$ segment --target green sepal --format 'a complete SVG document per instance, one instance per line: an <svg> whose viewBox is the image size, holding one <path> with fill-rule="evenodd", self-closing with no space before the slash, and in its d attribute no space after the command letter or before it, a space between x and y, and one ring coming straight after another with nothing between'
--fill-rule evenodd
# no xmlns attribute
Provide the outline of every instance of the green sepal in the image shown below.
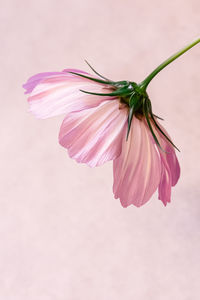
<svg viewBox="0 0 200 300"><path fill-rule="evenodd" d="M82 77L96 82L106 84L114 84L112 82L99 79L98 79L88 76L78 73L74 72L69 72L69 73Z"/></svg>
<svg viewBox="0 0 200 300"><path fill-rule="evenodd" d="M175 145L168 137L159 126L156 121L153 115L151 115L151 117L154 123L157 128L162 134L169 142L176 150L180 152L180 151Z"/></svg>
<svg viewBox="0 0 200 300"><path fill-rule="evenodd" d="M147 105L149 108L149 112L154 123L157 128L162 134L169 142L172 146L180 152L180 151L175 145L163 131L160 127L156 121L152 112L152 109L150 100L148 100L148 104Z"/></svg>
<svg viewBox="0 0 200 300"><path fill-rule="evenodd" d="M139 96L134 92L131 95L131 96L129 100L129 104L130 110L129 108L128 123L128 128L127 133L126 140L128 140L128 138L131 126L133 116L136 111L137 113L137 111L141 105L141 100Z"/></svg>
<svg viewBox="0 0 200 300"><path fill-rule="evenodd" d="M113 82L115 86L119 87L120 88L121 87L128 86L130 83L127 81L124 80L122 81Z"/></svg>
<svg viewBox="0 0 200 300"><path fill-rule="evenodd" d="M146 99L143 99L143 111L148 125L152 135L157 145L162 151L166 152L167 151L163 150L153 130L149 117L149 113L148 104Z"/></svg>
<svg viewBox="0 0 200 300"><path fill-rule="evenodd" d="M93 95L106 96L119 96L131 94L129 93L131 92L126 89L128 88L120 88L122 89L118 89L113 92L109 93L99 93L91 92L83 90L80 89L80 91L85 93Z"/></svg>
<svg viewBox="0 0 200 300"><path fill-rule="evenodd" d="M160 120L164 121L164 119L154 114L152 115Z"/></svg>
<svg viewBox="0 0 200 300"><path fill-rule="evenodd" d="M136 104L135 101L135 96L134 98L135 93L133 92L131 95L130 99L129 100L129 106L131 107L135 105Z"/></svg>
<svg viewBox="0 0 200 300"><path fill-rule="evenodd" d="M99 73L91 66L87 60L85 60L86 63L91 69L94 73L107 81L112 82L112 81L107 78L103 76Z"/></svg>
<svg viewBox="0 0 200 300"><path fill-rule="evenodd" d="M125 80L121 81L113 82L113 85L118 88L126 87L127 88L131 88L132 91L137 85L136 83L127 81Z"/></svg>
<svg viewBox="0 0 200 300"><path fill-rule="evenodd" d="M135 93L133 92L131 95L130 99L129 100L129 105L130 107L134 106L136 108L133 110L137 111L141 105L141 97Z"/></svg>
<svg viewBox="0 0 200 300"><path fill-rule="evenodd" d="M129 111L128 120L128 126L126 138L126 142L128 139L128 138L130 131L132 120L134 113L134 106L132 106Z"/></svg>

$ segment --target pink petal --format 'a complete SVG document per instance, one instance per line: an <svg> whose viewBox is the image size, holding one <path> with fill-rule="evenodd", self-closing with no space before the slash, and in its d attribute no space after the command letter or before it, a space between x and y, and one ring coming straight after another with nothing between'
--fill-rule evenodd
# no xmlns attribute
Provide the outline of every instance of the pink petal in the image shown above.
<svg viewBox="0 0 200 300"><path fill-rule="evenodd" d="M174 147L170 144L162 134L157 130L157 135L160 142L161 147L167 152L165 153L162 151L159 152L162 154L162 158L166 160L170 170L172 178L172 186L175 186L180 176L180 166L177 158L176 155ZM165 129L159 124L160 127L167 136L171 139L169 135Z"/></svg>
<svg viewBox="0 0 200 300"><path fill-rule="evenodd" d="M90 92L101 93L107 93L113 91L109 89L104 85L72 74L68 72L72 71L82 73L84 71L68 69L61 72L44 73L38 74L30 78L24 86L27 93L31 92L29 99L28 97L29 106L29 110L38 118L46 118L73 111L77 111L97 106L103 101L110 99L113 99L113 97L89 95L82 92L79 90L82 89Z"/></svg>
<svg viewBox="0 0 200 300"><path fill-rule="evenodd" d="M47 72L39 73L29 78L25 84L24 83L23 87L26 91L25 90L25 94L31 93L34 88L44 79L51 76L55 75L59 75L63 73L67 73L69 75L67 76L75 77L75 75L68 73L70 72L74 72L84 74L89 74L81 70L75 69L65 69L61 72Z"/></svg>
<svg viewBox="0 0 200 300"><path fill-rule="evenodd" d="M162 161L162 170L160 183L158 188L159 200L161 200L166 207L167 203L171 201L171 192L172 178L168 165L165 163L167 162Z"/></svg>
<svg viewBox="0 0 200 300"><path fill-rule="evenodd" d="M68 73L71 72L83 74L87 74L91 77L93 77L93 76L86 72L78 69L64 69L62 72ZM70 74L73 76L74 76L74 74Z"/></svg>
<svg viewBox="0 0 200 300"><path fill-rule="evenodd" d="M23 83L23 87L26 91L25 92L25 94L31 93L34 88L45 78L53 75L58 75L61 73L59 72L42 72L44 73L39 73L29 78L27 82L24 85Z"/></svg>
<svg viewBox="0 0 200 300"><path fill-rule="evenodd" d="M160 154L162 166L162 173L161 180L159 186L159 199L166 205L168 201L169 202L170 202L171 194L171 186L177 185L176 184L180 176L180 166L177 159L174 148L153 124L151 125L153 125L158 139L161 146L161 147L164 151L158 148ZM171 139L169 135L165 129L159 124L160 127L165 134Z"/></svg>
<svg viewBox="0 0 200 300"><path fill-rule="evenodd" d="M122 206L126 207L132 204L138 207L144 204L148 201L159 185L161 174L161 165L159 153L156 148L149 130L144 119L140 120L133 116L133 119L128 140L127 142L125 136L123 138L121 155L113 161L113 168L114 178L113 191L115 195L115 198L120 198Z"/></svg>
<svg viewBox="0 0 200 300"><path fill-rule="evenodd" d="M64 120L61 127L59 137L59 141L62 146L68 149L68 154L78 162L87 164L92 167L100 165L119 156L121 152L122 137L125 135L124 130L125 124L127 121L127 108L119 109L119 100L113 100L111 101L106 101L102 103L97 107L92 108L68 114Z"/></svg>

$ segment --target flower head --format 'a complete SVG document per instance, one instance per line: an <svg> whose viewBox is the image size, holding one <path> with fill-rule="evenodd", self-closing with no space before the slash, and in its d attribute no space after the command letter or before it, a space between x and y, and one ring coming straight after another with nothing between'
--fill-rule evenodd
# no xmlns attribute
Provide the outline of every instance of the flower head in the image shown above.
<svg viewBox="0 0 200 300"><path fill-rule="evenodd" d="M113 160L114 183L113 188L115 198L120 198L122 205L126 207L131 204L140 206L148 201L158 187L159 193L159 198L165 205L170 202L171 186L175 185L180 175L180 169L172 143L167 133L158 122L152 111L150 100L145 90L134 82L124 81L115 82L103 77L98 73L94 76L79 70L66 69L61 72L40 73L30 78L23 86L29 94L29 110L38 118L46 118L61 114L66 114L60 129L59 138L60 144L67 149L70 157L81 163L85 163L92 167L101 165L107 161Z"/></svg>
<svg viewBox="0 0 200 300"><path fill-rule="evenodd" d="M78 162L87 164L92 167L101 165L107 161L113 160L113 174L114 178L113 191L116 198L120 198L123 208L133 204L138 207L146 203L151 197L154 192L158 189L159 198L165 206L171 200L171 187L176 184L180 176L180 167L174 150L175 146L168 134L158 121L158 117L153 113L150 99L146 91L148 85L153 78L165 67L199 42L199 38L162 63L139 84L128 81L112 81L101 75L88 64L95 74L94 76L80 70L66 69L61 72L40 73L30 78L23 86L29 95L28 99L30 110L37 118L46 118L62 114L66 114L60 129L59 138L60 144L67 149L70 156Z"/></svg>

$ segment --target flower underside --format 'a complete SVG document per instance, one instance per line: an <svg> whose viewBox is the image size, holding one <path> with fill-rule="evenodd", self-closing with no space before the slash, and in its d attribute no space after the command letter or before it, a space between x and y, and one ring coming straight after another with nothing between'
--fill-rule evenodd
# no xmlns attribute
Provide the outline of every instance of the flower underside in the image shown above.
<svg viewBox="0 0 200 300"><path fill-rule="evenodd" d="M113 192L116 199L120 199L122 206L126 207L132 204L138 207L146 203L158 188L158 197L166 206L171 200L171 188L176 185L180 176L180 167L173 147L177 149L170 139L168 134L159 122L160 118L153 113L150 99L146 91L149 84L159 72L187 51L200 42L200 37L161 63L140 83L129 81L113 81L98 73L90 64L86 62L96 75L91 75L81 70L73 69L65 69L60 72L42 72L30 77L23 86L28 97L29 111L39 119L44 119L62 114L66 115L61 125L59 135L59 142L68 152L69 156L79 163L84 163L92 167L103 165L107 161L113 161Z"/></svg>
<svg viewBox="0 0 200 300"><path fill-rule="evenodd" d="M102 78L100 79L92 77L82 74L74 72L69 72L75 75L106 85L114 91L107 93L96 93L84 90L80 90L81 92L93 95L104 96L119 97L121 103L123 103L127 105L129 109L128 121L127 138L128 139L132 121L134 115L139 119L144 116L155 142L160 149L165 152L162 148L153 129L151 122L152 121L155 126L160 132L169 142L171 145L179 151L179 150L173 143L160 127L157 122L155 118L162 119L154 114L153 115L151 102L145 88L141 85L134 82L126 81L119 81L115 82L105 77L100 74L86 61L86 62L96 75Z"/></svg>

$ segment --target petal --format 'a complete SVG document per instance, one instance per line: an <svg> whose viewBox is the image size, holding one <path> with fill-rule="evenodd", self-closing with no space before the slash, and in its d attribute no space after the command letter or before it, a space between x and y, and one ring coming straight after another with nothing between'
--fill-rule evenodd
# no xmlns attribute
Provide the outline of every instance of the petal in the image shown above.
<svg viewBox="0 0 200 300"><path fill-rule="evenodd" d="M62 72L68 73L71 72L83 74L88 74L88 75L90 74L82 70L76 69L64 69ZM69 74L72 76L74 76L74 74ZM90 75L91 77L93 76L91 75Z"/></svg>
<svg viewBox="0 0 200 300"><path fill-rule="evenodd" d="M42 72L44 73L39 73L29 78L27 82L23 85L23 87L26 91L25 90L25 94L31 93L34 88L45 78L53 75L58 75L61 73L59 72Z"/></svg>
<svg viewBox="0 0 200 300"><path fill-rule="evenodd" d="M69 73L70 72L74 72L78 73L89 74L81 70L75 69L65 69L61 72L47 72L39 73L29 78L27 82L23 85L23 87L26 91L25 90L25 94L27 94L31 93L34 88L44 79L51 76L55 75L59 75L63 73L67 73L69 77L75 77L74 75Z"/></svg>
<svg viewBox="0 0 200 300"><path fill-rule="evenodd" d="M114 160L113 167L114 178L113 191L115 195L115 198L120 198L122 206L126 207L132 204L138 207L146 203L156 190L160 181L161 171L160 155L156 148L151 135L144 119L140 120L135 117L133 117L128 141L123 137L122 151L120 156Z"/></svg>
<svg viewBox="0 0 200 300"><path fill-rule="evenodd" d="M158 189L158 195L159 200L161 200L166 207L167 203L171 201L171 193L172 177L168 166L166 163L166 161L162 161L162 167L161 178L160 183Z"/></svg>
<svg viewBox="0 0 200 300"><path fill-rule="evenodd" d="M157 132L157 136L161 146L165 151L166 152L164 152L159 149L161 155L163 159L165 159L169 167L169 171L171 172L172 180L172 186L176 185L177 182L180 176L180 166L178 160L176 156L175 150L174 148L160 132L159 130L155 128L155 129ZM157 122L158 124L162 130L171 141L171 139L169 135L162 125Z"/></svg>
<svg viewBox="0 0 200 300"><path fill-rule="evenodd" d="M165 206L169 201L170 203L171 193L171 186L177 185L176 184L180 176L180 166L177 158L175 152L174 148L154 125L152 124L154 126L157 137L161 146L161 147L164 151L158 148L158 150L160 154L162 166L162 173L161 180L159 186L159 198L164 204ZM159 126L166 135L171 141L171 139L167 131L157 122Z"/></svg>
<svg viewBox="0 0 200 300"><path fill-rule="evenodd" d="M73 111L77 111L88 108L97 106L103 101L110 99L113 99L113 97L98 96L94 95L89 95L82 92L79 90L81 89L92 92L100 93L111 92L112 90L107 88L104 84L102 84L89 80L73 74L69 73L71 71L76 71L80 73L84 71L68 69L61 72L44 73L38 74L30 78L24 86L27 93L31 92L29 99L28 97L29 106L29 110L38 118L46 118Z"/></svg>
<svg viewBox="0 0 200 300"><path fill-rule="evenodd" d="M106 101L102 103L97 107L92 108L68 114L62 123L59 136L59 141L62 146L68 149L69 155L78 162L87 164L92 167L100 165L119 156L121 152L121 148L122 138L127 120L127 108L119 109L119 100L114 100L112 101Z"/></svg>

